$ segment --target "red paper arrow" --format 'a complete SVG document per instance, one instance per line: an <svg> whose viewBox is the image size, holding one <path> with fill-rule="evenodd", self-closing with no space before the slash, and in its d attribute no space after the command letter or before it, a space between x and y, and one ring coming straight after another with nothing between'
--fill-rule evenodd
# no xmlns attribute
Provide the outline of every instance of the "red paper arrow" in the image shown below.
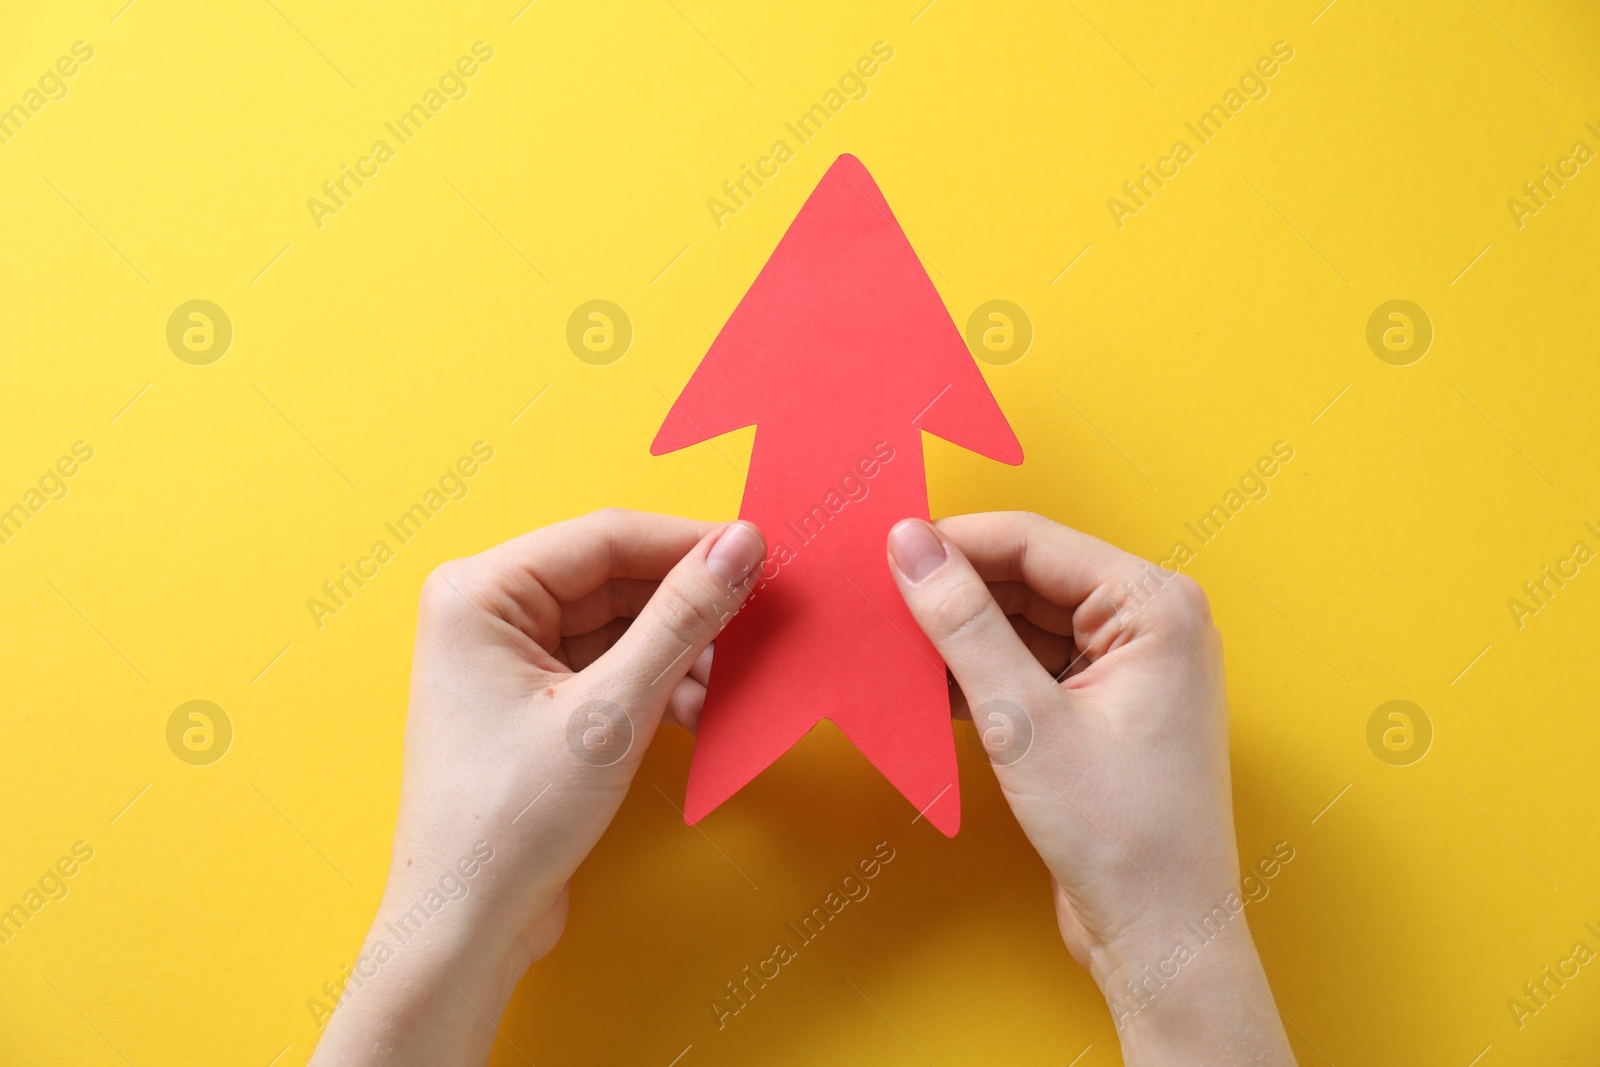
<svg viewBox="0 0 1600 1067"><path fill-rule="evenodd" d="M758 524L768 539L770 554L752 598L719 638L688 781L685 816L692 825L755 777L823 718L833 721L902 794L948 837L960 827L959 791L944 664L906 610L886 565L886 533L899 518L929 516L920 434L923 430L1009 465L1022 462L1021 449L925 271L872 178L855 156L843 155L829 168L674 404L650 449L657 456L755 423L758 427L740 517Z"/></svg>

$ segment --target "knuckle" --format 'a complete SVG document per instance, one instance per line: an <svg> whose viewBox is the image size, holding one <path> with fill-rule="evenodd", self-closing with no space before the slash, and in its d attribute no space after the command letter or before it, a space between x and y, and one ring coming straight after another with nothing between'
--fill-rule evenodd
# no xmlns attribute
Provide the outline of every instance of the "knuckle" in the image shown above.
<svg viewBox="0 0 1600 1067"><path fill-rule="evenodd" d="M1187 635L1198 633L1211 627L1212 618L1208 600L1200 585L1190 576L1176 572L1163 580L1163 594L1159 598L1159 610L1155 616L1163 630Z"/></svg>
<svg viewBox="0 0 1600 1067"><path fill-rule="evenodd" d="M609 506L589 513L579 521L597 528L602 538L616 539L625 529L632 514L628 509L613 506Z"/></svg>
<svg viewBox="0 0 1600 1067"><path fill-rule="evenodd" d="M966 581L947 584L936 592L928 613L930 637L937 642L956 640L976 625L994 601L985 586L980 583Z"/></svg>
<svg viewBox="0 0 1600 1067"><path fill-rule="evenodd" d="M686 644L693 645L708 641L720 630L724 617L720 608L704 587L681 581L669 581L662 584L658 590L657 613L665 629Z"/></svg>
<svg viewBox="0 0 1600 1067"><path fill-rule="evenodd" d="M1098 613L1109 620L1119 632L1142 621L1145 627L1154 626L1160 630L1188 632L1209 626L1211 622L1210 606L1204 592L1194 579L1177 571L1171 571L1137 558L1130 558L1130 565L1123 577L1104 589Z"/></svg>
<svg viewBox="0 0 1600 1067"><path fill-rule="evenodd" d="M1179 574L1175 580L1176 588L1187 614L1196 621L1207 624L1211 621L1211 611L1208 597L1198 582L1188 575Z"/></svg>
<svg viewBox="0 0 1600 1067"><path fill-rule="evenodd" d="M625 508L614 506L607 506L566 521L576 529L584 531L586 535L598 537L602 539L615 539L623 534L635 513Z"/></svg>
<svg viewBox="0 0 1600 1067"><path fill-rule="evenodd" d="M437 597L443 594L448 594L453 586L459 586L463 568L461 560L449 560L435 566L426 577L423 584L423 593L425 597L430 596Z"/></svg>
<svg viewBox="0 0 1600 1067"><path fill-rule="evenodd" d="M1006 513L1007 517L1012 520L1025 537L1046 538L1060 531L1073 529L1041 513L1029 510Z"/></svg>
<svg viewBox="0 0 1600 1067"><path fill-rule="evenodd" d="M437 616L446 615L461 609L464 594L463 581L466 569L465 561L457 559L444 562L434 567L424 580L420 594L419 611L426 616Z"/></svg>

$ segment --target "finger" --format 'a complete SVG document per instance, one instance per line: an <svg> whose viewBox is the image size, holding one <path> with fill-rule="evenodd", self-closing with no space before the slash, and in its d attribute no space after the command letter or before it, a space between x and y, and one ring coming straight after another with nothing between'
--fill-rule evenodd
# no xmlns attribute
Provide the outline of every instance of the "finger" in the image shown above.
<svg viewBox="0 0 1600 1067"><path fill-rule="evenodd" d="M1091 662L1141 633L1211 622L1209 609L1199 587L1186 576L1169 571L1090 536L1029 513L1014 512L958 516L940 520L939 530L967 556L978 573L991 582L1020 581L1049 601L1071 611L1073 637Z"/></svg>
<svg viewBox="0 0 1600 1067"><path fill-rule="evenodd" d="M1053 677L1059 677L1078 655L1077 647L1071 638L1043 629L1022 616L1013 615L1008 617L1017 635L1042 667Z"/></svg>
<svg viewBox="0 0 1600 1067"><path fill-rule="evenodd" d="M561 648L571 671L581 671L611 648L627 629L630 619L615 619L595 630L563 638Z"/></svg>
<svg viewBox="0 0 1600 1067"><path fill-rule="evenodd" d="M489 643L513 652L535 671L541 673L562 672L564 665L559 648L559 635L539 638L505 616L505 612L492 602L496 599L483 582L473 579L470 560L451 560L434 568L423 582L418 608L418 646L438 639L441 634L453 632L467 635L472 643L488 639Z"/></svg>
<svg viewBox="0 0 1600 1067"><path fill-rule="evenodd" d="M676 686L669 698L665 716L692 734L696 734L706 698L706 687L714 643L697 657L687 676Z"/></svg>
<svg viewBox="0 0 1600 1067"><path fill-rule="evenodd" d="M564 652L563 661L573 671L581 670L597 659L616 642L632 623L632 618L617 617L588 632L563 637L560 652ZM714 644L698 655L689 671L689 676L704 686L708 681Z"/></svg>
<svg viewBox="0 0 1600 1067"><path fill-rule="evenodd" d="M572 603L597 589L606 581L618 578L659 580L715 526L685 518L608 508L533 531L450 566L453 577L481 607L513 624L550 651L559 640L563 604Z"/></svg>
<svg viewBox="0 0 1600 1067"><path fill-rule="evenodd" d="M1082 670L1087 663L1071 640L1053 632L1040 629L1021 616L1009 615L1008 619L1018 636L1042 667L1058 681ZM972 715L964 693L952 675L948 681L952 719L971 721Z"/></svg>
<svg viewBox="0 0 1600 1067"><path fill-rule="evenodd" d="M1141 568L1154 566L1097 538L1061 525L1036 514L1023 512L998 512L947 517L938 521L937 528L963 552L975 570L989 582L1017 581L1042 594L1049 602L1074 610L1101 589L1138 576Z"/></svg>
<svg viewBox="0 0 1600 1067"><path fill-rule="evenodd" d="M1020 581L988 581L991 593L1008 616L1021 616L1046 631L1070 637L1073 631L1073 610L1051 602L1038 592Z"/></svg>
<svg viewBox="0 0 1600 1067"><path fill-rule="evenodd" d="M715 648L714 641L696 659L689 672L689 676L697 681L703 686L708 685Z"/></svg>
<svg viewBox="0 0 1600 1067"><path fill-rule="evenodd" d="M613 578L574 601L562 605L561 628L563 636L587 633L617 619L630 620L637 616L659 585L657 580L630 578Z"/></svg>
<svg viewBox="0 0 1600 1067"><path fill-rule="evenodd" d="M713 531L697 545L663 578L655 594L613 647L591 666L590 672L626 706L658 717L674 688L748 597L754 584L751 580L767 553L764 539L755 524L740 521Z"/></svg>
<svg viewBox="0 0 1600 1067"><path fill-rule="evenodd" d="M1007 699L1021 703L1053 683L1017 634L985 584L956 546L944 539L930 524L918 519L905 519L891 528L888 544L891 572L915 621L943 657L967 699L974 707L993 699Z"/></svg>
<svg viewBox="0 0 1600 1067"><path fill-rule="evenodd" d="M557 599L569 604L611 578L660 579L717 524L673 516L610 507L535 530L483 552L478 558L488 570L507 577L529 574Z"/></svg>
<svg viewBox="0 0 1600 1067"><path fill-rule="evenodd" d="M665 715L693 735L697 732L699 720L705 702L706 692L704 685L691 677L685 677L675 688L669 698Z"/></svg>
<svg viewBox="0 0 1600 1067"><path fill-rule="evenodd" d="M972 720L971 710L964 693L951 674L948 679L948 683L951 709L953 719L968 721Z"/></svg>

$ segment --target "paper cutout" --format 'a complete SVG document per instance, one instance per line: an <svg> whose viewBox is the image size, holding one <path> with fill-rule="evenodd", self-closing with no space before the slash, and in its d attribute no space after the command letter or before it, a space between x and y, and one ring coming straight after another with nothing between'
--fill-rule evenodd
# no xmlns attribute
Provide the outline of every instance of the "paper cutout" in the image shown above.
<svg viewBox="0 0 1600 1067"><path fill-rule="evenodd" d="M863 164L845 154L830 166L677 399L650 449L658 456L755 423L758 427L740 517L756 523L767 536L770 556L748 603L720 635L688 780L684 817L692 825L753 779L823 718L831 720L932 824L949 837L960 827L959 786L944 664L903 603L886 564L886 533L900 518L929 517L920 430L1002 462L1020 464L1022 450L913 249Z"/></svg>

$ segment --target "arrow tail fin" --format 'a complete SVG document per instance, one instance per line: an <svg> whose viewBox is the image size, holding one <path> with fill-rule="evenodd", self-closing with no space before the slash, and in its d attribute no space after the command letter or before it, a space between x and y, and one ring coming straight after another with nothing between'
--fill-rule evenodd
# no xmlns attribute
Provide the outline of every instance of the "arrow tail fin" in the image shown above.
<svg viewBox="0 0 1600 1067"><path fill-rule="evenodd" d="M959 785L945 670L940 658L910 616L886 572L880 578L849 581L837 576L826 583L828 595L793 614L782 590L760 593L720 637L688 782L684 818L692 825L751 781L823 719L829 719L911 804L918 820L924 817L947 836L954 836L960 825Z"/></svg>

